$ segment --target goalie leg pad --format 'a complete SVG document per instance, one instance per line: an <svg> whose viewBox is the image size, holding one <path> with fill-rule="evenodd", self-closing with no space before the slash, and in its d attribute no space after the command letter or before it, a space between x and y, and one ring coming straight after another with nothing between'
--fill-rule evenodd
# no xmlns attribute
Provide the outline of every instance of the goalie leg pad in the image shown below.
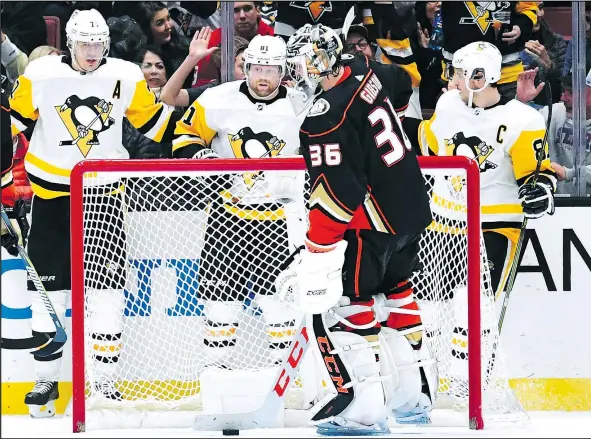
<svg viewBox="0 0 591 439"><path fill-rule="evenodd" d="M438 387L438 373L437 366L426 343L421 345L418 349L400 332L391 328L383 327L382 334L386 351L385 356L388 360L393 379L389 386L392 390L389 394L388 408L392 411L398 423L403 424L425 424L430 423L430 415Z"/></svg>
<svg viewBox="0 0 591 439"><path fill-rule="evenodd" d="M333 398L319 409L315 407L311 410L315 412L311 423L321 423L319 433L324 434L320 430L337 426L352 428L356 426L357 434L364 434L363 431L383 431L378 427L386 421L387 416L385 396L380 367L379 333L380 327L371 308L373 301L365 302L352 302L348 297L342 297L337 306L322 314L313 316L312 333L316 343L312 343L312 349L318 349L324 365L332 381L328 385L332 388ZM341 430L339 434L344 434Z"/></svg>
<svg viewBox="0 0 591 439"><path fill-rule="evenodd" d="M393 413L398 423L407 424L431 423L429 417L438 387L438 372L436 363L432 356L426 343L423 343L423 328L420 309L414 299L412 288L407 281L398 284L387 296L380 294L374 297L374 309L383 326L382 333L385 355L388 361L392 379L387 385L388 393L388 407Z"/></svg>
<svg viewBox="0 0 591 439"><path fill-rule="evenodd" d="M204 309L205 313L205 332L204 337L205 351L207 355L207 363L211 365L221 365L225 359L228 359L237 342L240 313L242 304L238 301L207 301Z"/></svg>
<svg viewBox="0 0 591 439"><path fill-rule="evenodd" d="M45 307L40 296L36 291L31 291L31 303L32 317L31 321L32 333L32 337L40 339L39 344L46 342L47 339L55 336L55 326ZM59 379L63 347L50 356L42 357L34 355L35 364L34 365L36 376L38 380L58 381ZM47 295L52 303L58 319L64 324L68 298L70 290L60 290L58 291L47 291Z"/></svg>

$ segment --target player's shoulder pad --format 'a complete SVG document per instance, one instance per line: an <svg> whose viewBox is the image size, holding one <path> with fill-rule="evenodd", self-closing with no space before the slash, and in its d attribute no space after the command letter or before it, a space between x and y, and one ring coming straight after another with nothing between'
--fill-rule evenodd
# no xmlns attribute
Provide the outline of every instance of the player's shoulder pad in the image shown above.
<svg viewBox="0 0 591 439"><path fill-rule="evenodd" d="M223 83L206 89L199 97L197 100L203 107L214 108L227 107L228 109L233 106L240 95L240 85L244 81L240 80Z"/></svg>
<svg viewBox="0 0 591 439"><path fill-rule="evenodd" d="M530 130L537 129L546 129L546 122L542 113L531 106L521 102L516 99L513 99L506 103L507 116L512 118L512 120L516 120L521 122L524 129Z"/></svg>
<svg viewBox="0 0 591 439"><path fill-rule="evenodd" d="M36 80L44 78L48 78L56 74L64 67L71 68L62 62L62 56L43 56L29 62L25 68L24 75L31 80Z"/></svg>
<svg viewBox="0 0 591 439"><path fill-rule="evenodd" d="M339 105L327 96L320 95L315 101L308 112L301 129L301 131L311 134L320 134L335 128L346 118L346 113L342 105Z"/></svg>
<svg viewBox="0 0 591 439"><path fill-rule="evenodd" d="M106 61L105 65L99 67L97 71L100 74L107 76L112 76L136 83L146 79L145 78L141 69L137 64L117 58L112 58L108 57Z"/></svg>
<svg viewBox="0 0 591 439"><path fill-rule="evenodd" d="M435 111L438 112L444 111L450 107L450 105L454 105L459 101L461 101L460 90L454 89L443 93L439 98L436 104Z"/></svg>

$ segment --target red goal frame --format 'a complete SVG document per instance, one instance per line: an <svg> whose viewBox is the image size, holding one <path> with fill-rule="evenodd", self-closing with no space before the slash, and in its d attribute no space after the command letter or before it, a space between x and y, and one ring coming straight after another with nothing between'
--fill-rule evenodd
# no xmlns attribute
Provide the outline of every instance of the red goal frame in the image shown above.
<svg viewBox="0 0 591 439"><path fill-rule="evenodd" d="M105 172L158 172L233 171L306 170L304 158L289 158L196 160L198 159L110 160L85 160L73 167L71 174L71 271L72 293L72 382L73 386L72 405L73 432L84 432L86 424L85 378L84 305L84 284L83 193L84 175L88 173ZM468 411L470 429L480 430L484 428L482 408L481 356L480 285L480 172L477 162L468 157L419 157L418 161L422 169L449 170L465 170L467 185L467 227L468 231L467 246L468 262L467 279L469 315L468 320L469 329L468 334L469 380Z"/></svg>

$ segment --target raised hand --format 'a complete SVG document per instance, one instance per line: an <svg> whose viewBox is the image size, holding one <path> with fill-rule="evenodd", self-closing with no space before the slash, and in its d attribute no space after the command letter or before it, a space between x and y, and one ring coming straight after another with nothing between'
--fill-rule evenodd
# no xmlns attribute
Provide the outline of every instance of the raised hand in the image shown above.
<svg viewBox="0 0 591 439"><path fill-rule="evenodd" d="M196 63L202 59L210 55L219 48L215 47L208 47L211 38L212 30L209 26L205 26L195 33L189 47L189 57L193 59Z"/></svg>

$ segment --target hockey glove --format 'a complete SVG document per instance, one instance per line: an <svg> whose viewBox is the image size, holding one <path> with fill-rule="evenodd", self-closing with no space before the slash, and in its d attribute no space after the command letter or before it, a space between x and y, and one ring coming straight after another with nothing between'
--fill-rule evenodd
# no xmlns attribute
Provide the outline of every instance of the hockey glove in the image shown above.
<svg viewBox="0 0 591 439"><path fill-rule="evenodd" d="M336 305L343 294L342 271L347 246L347 242L342 240L338 242L332 250L324 252L313 252L305 248L298 250L289 266L279 274L275 283L277 293L279 297L305 313L318 314L325 312Z"/></svg>
<svg viewBox="0 0 591 439"><path fill-rule="evenodd" d="M534 219L542 217L545 214L553 215L555 210L554 203L554 192L552 183L549 179L541 178L541 176L535 184L525 183L519 188L518 195L520 200L521 200L525 218Z"/></svg>
<svg viewBox="0 0 591 439"><path fill-rule="evenodd" d="M1 245L13 256L18 256L17 244L24 247L28 236L29 226L26 216L26 203L22 200L16 200L14 207L5 207L6 214L10 219L11 225L18 236L12 236L3 221L0 221L1 225Z"/></svg>

